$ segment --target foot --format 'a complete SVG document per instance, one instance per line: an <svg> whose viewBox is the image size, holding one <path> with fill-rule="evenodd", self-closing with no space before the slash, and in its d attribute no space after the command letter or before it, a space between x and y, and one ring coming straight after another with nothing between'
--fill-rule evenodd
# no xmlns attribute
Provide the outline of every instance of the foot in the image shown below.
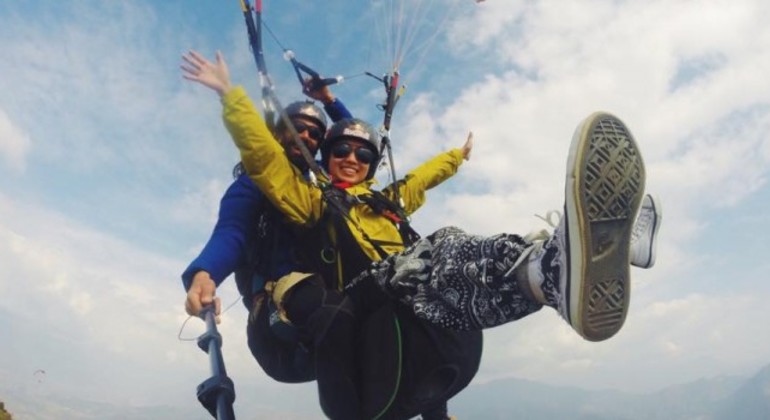
<svg viewBox="0 0 770 420"><path fill-rule="evenodd" d="M637 219L632 231L630 253L630 263L635 266L642 268L649 268L653 267L655 263L657 242L657 235L662 219L662 208L659 200L647 193L643 198Z"/></svg>
<svg viewBox="0 0 770 420"><path fill-rule="evenodd" d="M584 120L574 134L568 159L565 193L565 212L552 236L546 240L534 241L527 263L523 265L519 277L523 292L538 301L556 308L575 330L585 338L592 341L605 340L618 332L624 323L630 298L629 265L630 242L635 218L643 196L645 175L643 162L636 143L628 129L618 118L606 113L595 113Z"/></svg>

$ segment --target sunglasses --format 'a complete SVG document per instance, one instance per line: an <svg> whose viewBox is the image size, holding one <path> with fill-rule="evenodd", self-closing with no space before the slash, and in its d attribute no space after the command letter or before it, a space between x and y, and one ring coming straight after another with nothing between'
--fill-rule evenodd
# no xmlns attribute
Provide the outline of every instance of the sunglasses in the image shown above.
<svg viewBox="0 0 770 420"><path fill-rule="evenodd" d="M302 132L307 131L309 137L318 142L320 142L323 138L325 133L322 129L316 126L307 124L299 120L295 120L291 122L297 132L301 134Z"/></svg>
<svg viewBox="0 0 770 420"><path fill-rule="evenodd" d="M331 154L336 158L346 158L352 153L354 153L357 160L363 164L371 164L375 159L375 152L366 147L360 147L354 150L350 143L342 142L334 145L331 149Z"/></svg>

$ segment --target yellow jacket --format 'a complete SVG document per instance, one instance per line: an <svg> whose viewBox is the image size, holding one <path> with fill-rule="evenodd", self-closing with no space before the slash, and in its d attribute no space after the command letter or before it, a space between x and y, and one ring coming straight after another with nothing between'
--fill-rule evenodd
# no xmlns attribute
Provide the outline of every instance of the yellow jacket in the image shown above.
<svg viewBox="0 0 770 420"><path fill-rule="evenodd" d="M322 198L320 189L309 184L297 168L290 163L281 146L275 139L242 87L235 87L222 97L224 123L240 152L243 165L252 180L272 203L284 214L291 223L309 228L315 226L322 217L326 204ZM425 192L454 175L463 161L462 150L454 149L437 156L410 172L398 183L400 196L403 200L406 213L411 214L425 202ZM389 254L401 251L404 246L397 228L390 220L373 212L367 204L357 204L352 207L349 214L359 227L347 221L349 229L365 254L373 261L379 260L380 256L372 245L363 237L359 228L373 240L391 243L381 247ZM371 194L372 180L345 189L350 194L356 196ZM382 192L393 199L392 186Z"/></svg>

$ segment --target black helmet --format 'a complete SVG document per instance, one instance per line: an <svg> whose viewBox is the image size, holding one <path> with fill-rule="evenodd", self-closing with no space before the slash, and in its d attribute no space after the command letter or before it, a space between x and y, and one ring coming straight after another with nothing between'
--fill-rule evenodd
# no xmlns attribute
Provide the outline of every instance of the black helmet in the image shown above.
<svg viewBox="0 0 770 420"><path fill-rule="evenodd" d="M285 107L285 112L290 118L299 117L307 118L317 124L325 133L327 126L327 119L323 110L310 101L298 101L292 103ZM279 121L278 126L282 126L284 121L280 118Z"/></svg>
<svg viewBox="0 0 770 420"><path fill-rule="evenodd" d="M371 179L376 171L380 160L380 134L369 124L361 119L353 118L348 118L337 121L333 124L326 133L325 139L320 146L323 166L328 169L329 156L332 145L339 140L346 139L351 139L363 142L365 146L371 149L375 154L375 159L370 164L366 179Z"/></svg>

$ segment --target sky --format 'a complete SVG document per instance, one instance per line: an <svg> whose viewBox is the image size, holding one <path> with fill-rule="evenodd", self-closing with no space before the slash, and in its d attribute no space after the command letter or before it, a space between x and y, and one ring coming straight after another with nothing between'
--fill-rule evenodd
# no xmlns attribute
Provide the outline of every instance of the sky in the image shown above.
<svg viewBox="0 0 770 420"><path fill-rule="evenodd" d="M398 67L407 88L396 109L391 130L396 173L403 173L436 153L462 145L471 129L476 141L471 158L454 178L429 193L428 203L414 216L413 225L424 234L451 224L477 234L522 233L547 227L533 215L562 208L566 157L572 133L581 120L596 110L609 111L626 122L639 144L647 169L646 189L664 203L656 266L648 271L632 267L632 301L623 330L600 344L584 341L548 307L518 322L487 330L482 364L474 384L512 377L565 386L644 392L719 375L751 375L770 362L768 261L761 256L770 253L767 179L770 166L770 47L770 3L762 0L567 0L407 1L399 20L397 0L265 1L265 21L276 38L265 35L265 55L276 92L284 103L303 98L292 69L282 56L285 48L325 76L345 76L333 89L356 116L381 124L382 83L363 74L391 72L399 25L418 23L413 52ZM193 341L205 328L199 319L187 320L180 274L207 241L238 154L222 124L217 95L180 77L181 55L192 48L211 58L220 49L228 62L233 79L258 100L260 89L238 1L31 1L0 2L0 390L0 398L20 418L89 418L78 408L84 400L125 411L164 406L155 418L207 418L195 397L196 386L209 376L208 358ZM220 327L227 370L237 386L236 414L245 419L269 412L287 418L318 418L314 385L280 385L264 375L245 344L245 310L230 279L217 291L229 308Z"/></svg>

